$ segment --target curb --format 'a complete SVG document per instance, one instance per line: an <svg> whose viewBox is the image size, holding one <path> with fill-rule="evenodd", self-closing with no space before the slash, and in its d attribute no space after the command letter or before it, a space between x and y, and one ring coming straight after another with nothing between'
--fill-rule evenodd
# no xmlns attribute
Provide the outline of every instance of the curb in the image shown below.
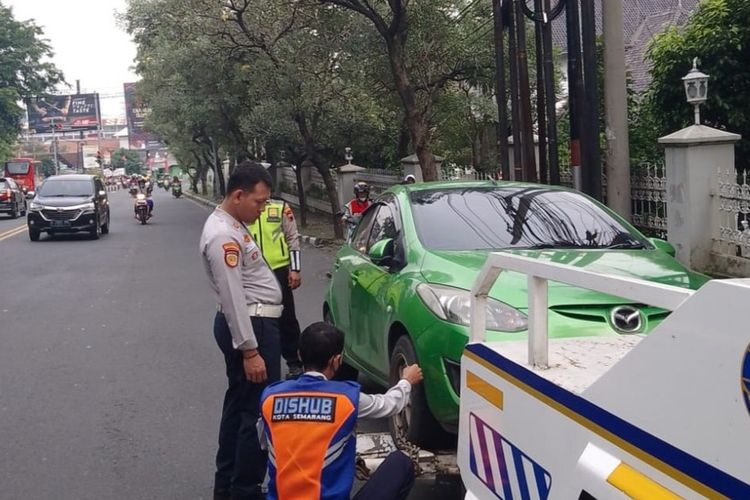
<svg viewBox="0 0 750 500"><path fill-rule="evenodd" d="M320 247L326 245L330 243L329 241L322 238L304 235L300 235L300 240L301 242L310 244L315 247Z"/></svg>
<svg viewBox="0 0 750 500"><path fill-rule="evenodd" d="M218 202L212 201L196 195L187 191L183 191L182 196L183 196L195 202L211 208L215 208L218 204Z"/></svg>

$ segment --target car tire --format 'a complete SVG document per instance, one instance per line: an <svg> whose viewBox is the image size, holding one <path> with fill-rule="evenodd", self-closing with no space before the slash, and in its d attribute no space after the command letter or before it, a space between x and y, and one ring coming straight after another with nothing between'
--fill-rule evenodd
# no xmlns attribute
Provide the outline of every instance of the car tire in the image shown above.
<svg viewBox="0 0 750 500"><path fill-rule="evenodd" d="M399 414L392 416L389 420L389 426L392 437L397 444L404 439L420 447L434 449L446 446L449 439L448 433L444 430L433 416L428 406L423 382L412 387L410 400L406 407ZM411 340L407 335L403 335L397 341L393 349L390 362L389 381L391 386L395 385L400 379L404 367L418 362L417 356Z"/></svg>
<svg viewBox="0 0 750 500"><path fill-rule="evenodd" d="M15 219L18 218L19 214L19 208L17 203L15 203L12 207L12 209L10 213L10 217L11 219Z"/></svg>
<svg viewBox="0 0 750 500"><path fill-rule="evenodd" d="M102 233L102 227L100 223L100 221L97 216L95 224L95 229L91 230L90 235L91 239L95 240L99 239Z"/></svg>
<svg viewBox="0 0 750 500"><path fill-rule="evenodd" d="M29 229L29 237L32 242L35 242L40 240L40 236L41 234L39 230L37 230Z"/></svg>
<svg viewBox="0 0 750 500"><path fill-rule="evenodd" d="M357 369L348 364L344 361L335 374L333 379L337 381L358 381L359 373ZM335 326L330 310L326 307L324 310L324 322L329 324Z"/></svg>
<svg viewBox="0 0 750 500"><path fill-rule="evenodd" d="M21 216L26 216L27 212L27 205L26 201L24 201L23 208L21 212Z"/></svg>
<svg viewBox="0 0 750 500"><path fill-rule="evenodd" d="M104 234L109 234L111 221L110 214L109 210L108 209L107 216L107 223L101 226L101 233Z"/></svg>

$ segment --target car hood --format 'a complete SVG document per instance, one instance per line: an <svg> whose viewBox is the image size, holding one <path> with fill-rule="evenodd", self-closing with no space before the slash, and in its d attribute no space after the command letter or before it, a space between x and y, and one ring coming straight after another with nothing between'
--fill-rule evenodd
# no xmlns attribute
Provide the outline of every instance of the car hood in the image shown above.
<svg viewBox="0 0 750 500"><path fill-rule="evenodd" d="M47 197L37 196L34 200L35 203L50 207L66 207L79 205L93 201L93 196L79 197Z"/></svg>
<svg viewBox="0 0 750 500"><path fill-rule="evenodd" d="M509 253L585 269L589 271L639 279L686 288L697 289L710 278L703 275L689 271L675 259L662 251L655 250L516 250ZM429 251L424 254L421 271L427 282L470 290L489 252L485 251ZM549 282L549 307L624 303L624 299L561 283ZM489 295L519 309L527 309L527 278L525 274L513 272L502 272Z"/></svg>

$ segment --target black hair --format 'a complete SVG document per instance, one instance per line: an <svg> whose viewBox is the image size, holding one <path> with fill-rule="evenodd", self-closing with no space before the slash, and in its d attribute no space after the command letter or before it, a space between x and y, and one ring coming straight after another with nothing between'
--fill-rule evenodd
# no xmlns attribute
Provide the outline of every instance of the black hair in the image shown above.
<svg viewBox="0 0 750 500"><path fill-rule="evenodd" d="M228 196L234 191L240 189L244 191L253 191L258 183L262 182L271 188L273 183L271 176L265 168L257 162L245 160L234 168L229 177L226 191Z"/></svg>
<svg viewBox="0 0 750 500"><path fill-rule="evenodd" d="M327 366L329 361L332 357L342 353L344 345L344 336L343 332L334 326L324 322L317 322L310 325L301 333L299 341L299 352L302 363L306 370L323 371Z"/></svg>

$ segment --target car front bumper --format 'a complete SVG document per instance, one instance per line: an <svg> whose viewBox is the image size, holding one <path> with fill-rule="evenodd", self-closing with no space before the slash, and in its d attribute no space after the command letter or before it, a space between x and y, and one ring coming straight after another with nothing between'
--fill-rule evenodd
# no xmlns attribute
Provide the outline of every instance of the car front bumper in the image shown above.
<svg viewBox="0 0 750 500"><path fill-rule="evenodd" d="M62 213L60 216L47 210L42 211L29 211L27 217L27 224L30 230L52 233L68 233L86 231L92 230L96 228L96 214L92 211L87 211L79 210L74 213Z"/></svg>

